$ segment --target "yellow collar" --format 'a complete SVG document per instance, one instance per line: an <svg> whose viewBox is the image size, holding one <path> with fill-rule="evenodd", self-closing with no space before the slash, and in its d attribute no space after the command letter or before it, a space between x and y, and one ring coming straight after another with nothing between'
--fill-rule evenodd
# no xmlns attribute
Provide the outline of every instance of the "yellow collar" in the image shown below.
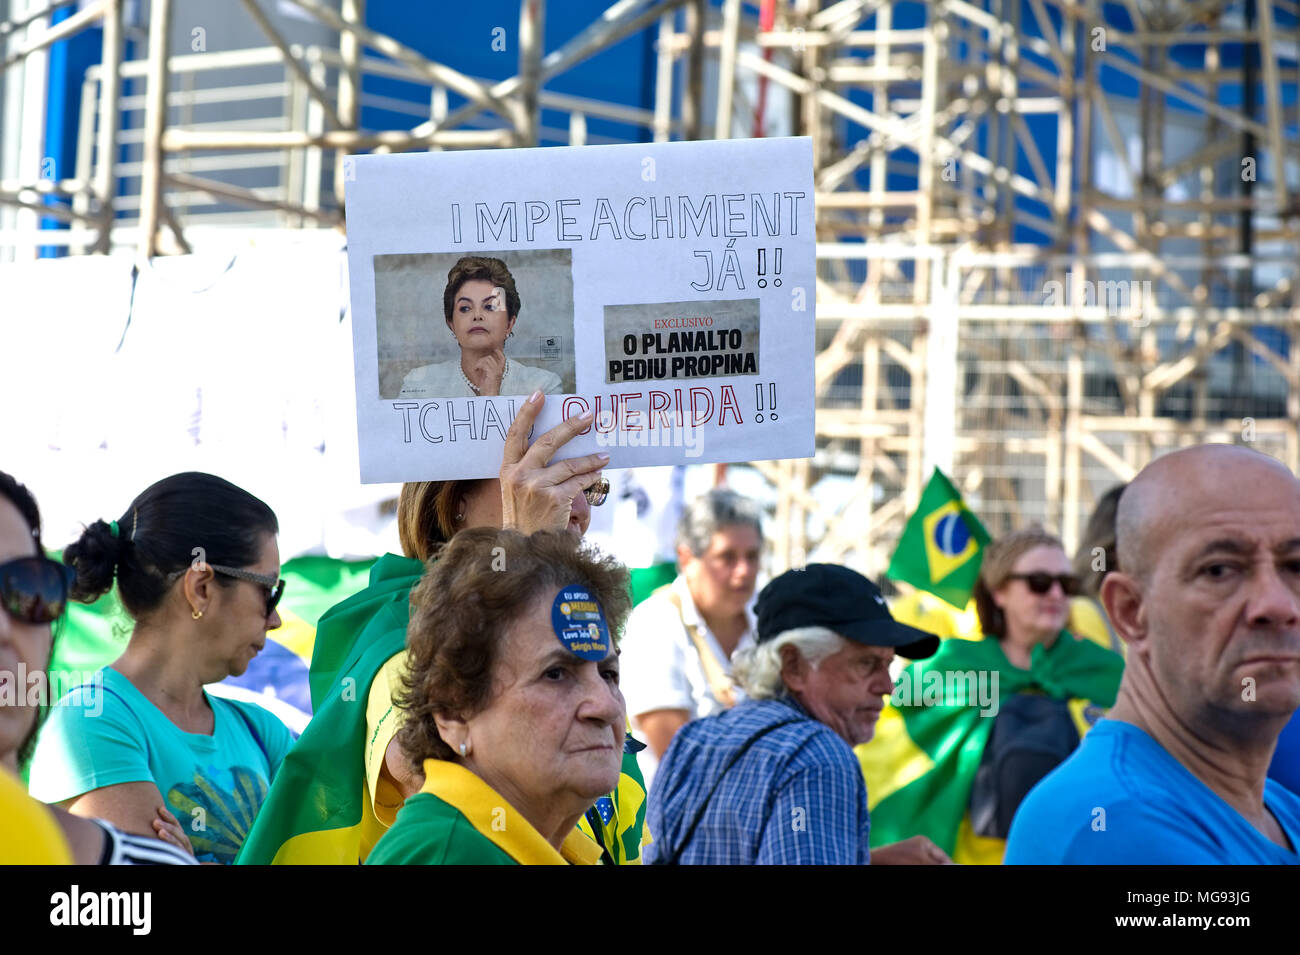
<svg viewBox="0 0 1300 955"><path fill-rule="evenodd" d="M432 794L460 812L478 832L521 864L562 865L566 863L588 865L599 863L601 848L576 827L566 838L559 852L509 803L475 774L456 763L435 759L426 759L424 763L425 783L421 791Z"/></svg>

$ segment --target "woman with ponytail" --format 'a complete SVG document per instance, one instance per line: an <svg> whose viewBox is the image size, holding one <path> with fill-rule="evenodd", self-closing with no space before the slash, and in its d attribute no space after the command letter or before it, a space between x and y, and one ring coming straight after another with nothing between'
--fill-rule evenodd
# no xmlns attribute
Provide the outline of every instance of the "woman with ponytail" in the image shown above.
<svg viewBox="0 0 1300 955"><path fill-rule="evenodd" d="M103 818L129 833L150 833L160 807L178 817L200 862L232 863L293 740L288 728L261 707L208 695L205 686L242 673L265 644L266 632L282 624L275 607L282 593L276 517L266 504L229 482L208 474L189 472L168 477L142 492L115 521L94 521L63 556L75 572L71 598L90 603L116 585L120 601L134 624L126 651L92 682L70 691L76 705L54 707L41 735L30 771L30 792L39 799L64 806L74 814Z"/></svg>

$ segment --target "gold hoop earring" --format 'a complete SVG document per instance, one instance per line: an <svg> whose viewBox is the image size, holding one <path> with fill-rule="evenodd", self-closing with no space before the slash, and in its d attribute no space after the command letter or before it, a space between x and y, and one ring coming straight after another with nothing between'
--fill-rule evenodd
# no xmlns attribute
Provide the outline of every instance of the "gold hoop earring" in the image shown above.
<svg viewBox="0 0 1300 955"><path fill-rule="evenodd" d="M192 610L192 619L196 620L201 619L203 615L203 611L199 610Z"/></svg>

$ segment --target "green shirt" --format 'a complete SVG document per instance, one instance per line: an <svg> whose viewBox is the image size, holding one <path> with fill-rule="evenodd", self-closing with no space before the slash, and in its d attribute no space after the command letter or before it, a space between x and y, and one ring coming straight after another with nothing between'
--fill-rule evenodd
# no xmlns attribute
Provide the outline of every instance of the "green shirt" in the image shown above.
<svg viewBox="0 0 1300 955"><path fill-rule="evenodd" d="M398 813L392 827L379 839L365 864L488 865L530 864L597 864L602 851L587 835L575 828L558 853L519 812L475 774L456 763L428 758L424 763L426 781L422 791L409 798Z"/></svg>
<svg viewBox="0 0 1300 955"><path fill-rule="evenodd" d="M513 865L517 863L511 856L477 831L461 813L432 794L421 792L407 800L389 831L380 839L366 861L366 865Z"/></svg>

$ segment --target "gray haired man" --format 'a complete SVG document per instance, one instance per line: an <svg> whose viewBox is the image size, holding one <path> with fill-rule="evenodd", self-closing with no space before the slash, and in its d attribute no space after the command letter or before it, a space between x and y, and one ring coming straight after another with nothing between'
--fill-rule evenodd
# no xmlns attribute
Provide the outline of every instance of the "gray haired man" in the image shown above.
<svg viewBox="0 0 1300 955"><path fill-rule="evenodd" d="M648 863L717 864L835 864L942 863L950 861L930 840L920 836L870 852L866 786L852 747L869 740L893 683L888 669L896 651L914 659L933 655L939 638L894 621L875 585L850 569L834 565L816 564L778 576L757 599L757 645L736 655L736 672L749 698L726 712L690 723L677 733L663 760L649 793L647 825L656 838L644 857Z"/></svg>
<svg viewBox="0 0 1300 955"><path fill-rule="evenodd" d="M692 502L685 510L677 532L678 578L636 607L628 622L621 646L622 690L637 733L647 742L649 750L641 755L647 782L652 779L656 760L663 755L677 730L691 719L723 711L743 696L733 681L731 660L736 652L754 643L754 617L750 607L756 586L762 548L761 513L758 504L728 489L714 489Z"/></svg>

